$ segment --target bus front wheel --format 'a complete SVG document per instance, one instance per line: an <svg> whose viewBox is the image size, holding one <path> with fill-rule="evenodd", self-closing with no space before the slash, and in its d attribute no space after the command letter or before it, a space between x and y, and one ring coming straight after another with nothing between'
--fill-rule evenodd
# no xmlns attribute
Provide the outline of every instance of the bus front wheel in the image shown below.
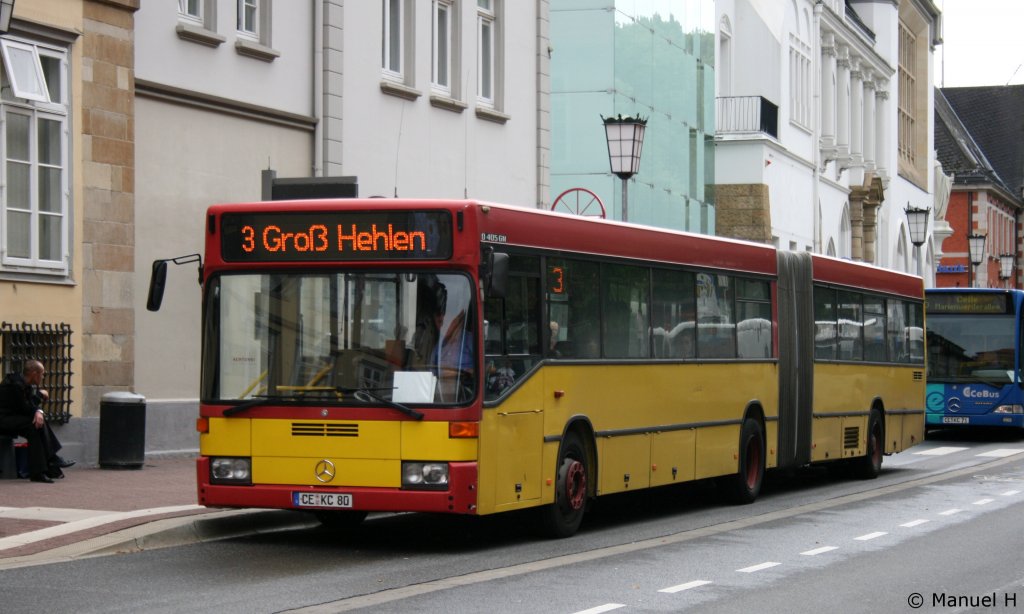
<svg viewBox="0 0 1024 614"><path fill-rule="evenodd" d="M576 533L582 521L588 499L589 471L586 449L578 434L569 432L564 439L560 450L555 482L555 501L543 508L543 528L546 535L557 538L569 537Z"/></svg>
<svg viewBox="0 0 1024 614"><path fill-rule="evenodd" d="M722 478L721 483L724 488L727 499L735 504L748 504L753 502L759 494L763 483L765 470L765 450L763 428L758 420L751 418L746 418L741 427L739 444L738 473Z"/></svg>

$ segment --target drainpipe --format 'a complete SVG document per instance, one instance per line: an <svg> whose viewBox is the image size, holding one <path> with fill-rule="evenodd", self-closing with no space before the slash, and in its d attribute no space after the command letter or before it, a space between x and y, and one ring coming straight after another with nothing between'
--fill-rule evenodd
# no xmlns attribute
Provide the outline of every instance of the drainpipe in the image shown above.
<svg viewBox="0 0 1024 614"><path fill-rule="evenodd" d="M967 191L967 204L966 208L967 222L965 237L967 244L967 288L973 288L973 270L974 266L971 260L970 246L967 237L974 233L973 224L973 207L974 195L973 191Z"/></svg>
<svg viewBox="0 0 1024 614"><path fill-rule="evenodd" d="M814 75L814 114L812 134L812 162L813 166L812 177L812 197L813 249L814 253L822 254L821 217L819 195L821 152L820 140L821 136L821 122L822 112L821 105L822 69L820 26L823 7L823 0L818 0L815 4L813 12L813 25L812 29L813 43L812 56L814 60L812 67Z"/></svg>
<svg viewBox="0 0 1024 614"><path fill-rule="evenodd" d="M323 30L323 0L314 0L313 38L313 82L312 86L313 106L313 115L316 119L313 141L313 160L312 177L325 176L324 163L324 148L323 140L324 136L323 99L324 92L323 75L323 55L324 51Z"/></svg>

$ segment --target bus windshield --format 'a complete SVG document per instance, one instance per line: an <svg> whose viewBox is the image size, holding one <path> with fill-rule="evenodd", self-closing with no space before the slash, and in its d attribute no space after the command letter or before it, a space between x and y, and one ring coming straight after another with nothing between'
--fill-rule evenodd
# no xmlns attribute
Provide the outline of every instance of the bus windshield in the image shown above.
<svg viewBox="0 0 1024 614"><path fill-rule="evenodd" d="M973 316L936 314L929 315L927 324L928 370L928 380L936 382L979 382L1000 386L1014 382L1015 330L1013 315L987 315Z"/></svg>
<svg viewBox="0 0 1024 614"><path fill-rule="evenodd" d="M476 394L477 374L474 294L470 277L459 273L409 272L271 272L221 275L211 280L207 298L203 382L205 400L281 399L294 402L359 404L381 402L448 405L469 403Z"/></svg>

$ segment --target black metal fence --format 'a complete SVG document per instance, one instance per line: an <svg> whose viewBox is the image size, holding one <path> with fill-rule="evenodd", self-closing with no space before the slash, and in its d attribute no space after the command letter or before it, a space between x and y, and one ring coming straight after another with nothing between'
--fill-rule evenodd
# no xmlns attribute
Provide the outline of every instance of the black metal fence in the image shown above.
<svg viewBox="0 0 1024 614"><path fill-rule="evenodd" d="M14 324L0 321L0 364L3 374L22 370L25 361L34 359L42 362L46 370L46 377L42 386L49 394L49 399L42 405L48 421L66 423L70 420L72 363L71 354L71 326L65 323L56 324L46 323L32 324L28 323Z"/></svg>

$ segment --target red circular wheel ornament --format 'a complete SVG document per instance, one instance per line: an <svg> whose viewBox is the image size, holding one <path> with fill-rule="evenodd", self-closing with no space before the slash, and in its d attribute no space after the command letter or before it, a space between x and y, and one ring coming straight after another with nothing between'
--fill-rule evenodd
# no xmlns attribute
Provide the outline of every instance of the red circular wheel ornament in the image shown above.
<svg viewBox="0 0 1024 614"><path fill-rule="evenodd" d="M606 218L606 210L600 198L593 192L585 188L576 187L568 189L561 193L554 201L551 208L552 211L566 212L583 216Z"/></svg>

